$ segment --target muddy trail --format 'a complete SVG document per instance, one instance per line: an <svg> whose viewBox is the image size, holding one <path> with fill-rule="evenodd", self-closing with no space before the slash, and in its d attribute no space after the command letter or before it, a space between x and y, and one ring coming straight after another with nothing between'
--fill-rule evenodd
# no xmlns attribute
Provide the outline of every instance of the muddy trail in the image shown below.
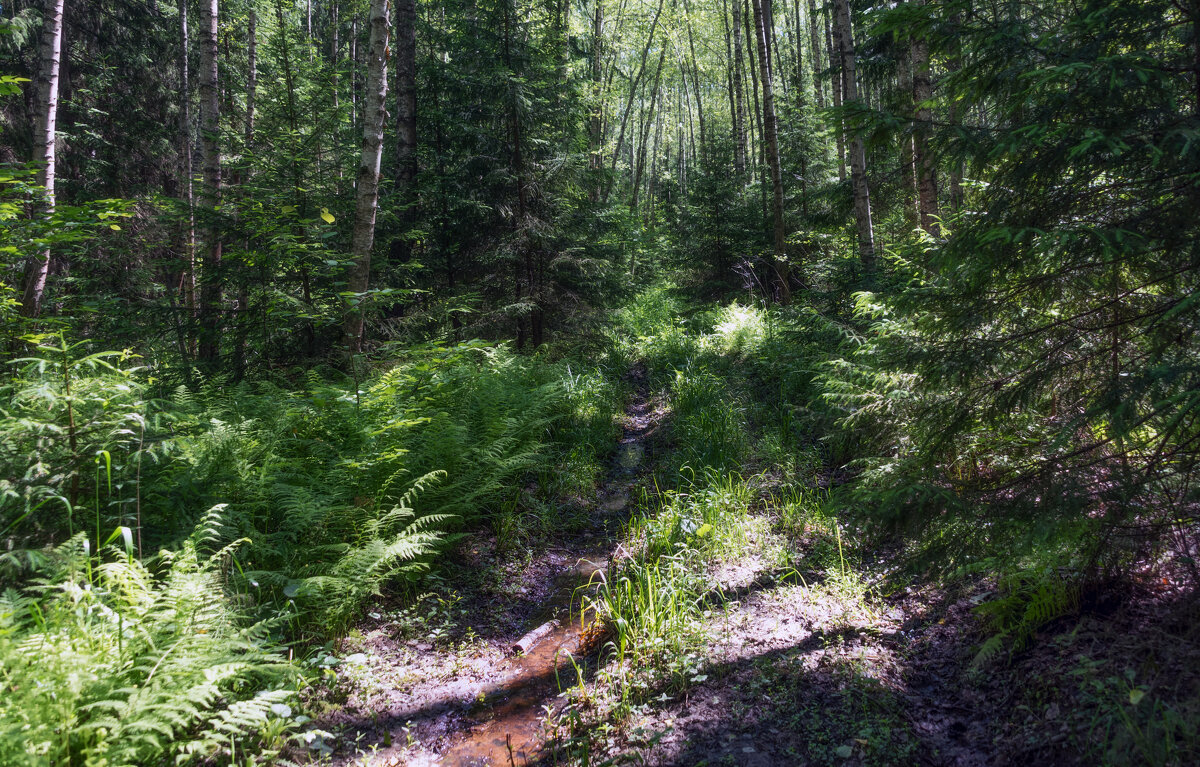
<svg viewBox="0 0 1200 767"><path fill-rule="evenodd" d="M342 648L346 661L339 669L344 681L317 724L337 737L330 745L333 764L483 766L533 763L546 737L542 727L548 711L561 705L560 693L588 675L605 636L590 612L586 621L580 614L581 594L601 578L614 553L621 528L633 507L630 496L649 467L652 444L666 414L659 401L651 396L645 367L639 364L627 375L633 392L621 422L621 434L605 478L592 499L580 499L584 522L554 536L552 543L525 550L523 558L503 549L494 531L471 534L458 549L461 559L445 580L460 587L391 611L382 605Z"/></svg>

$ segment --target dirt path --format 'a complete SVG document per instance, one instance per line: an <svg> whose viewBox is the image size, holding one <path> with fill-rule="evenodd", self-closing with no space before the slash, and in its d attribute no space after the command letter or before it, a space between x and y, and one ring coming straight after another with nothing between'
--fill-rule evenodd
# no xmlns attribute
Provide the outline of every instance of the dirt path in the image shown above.
<svg viewBox="0 0 1200 767"><path fill-rule="evenodd" d="M330 710L317 721L320 728L334 733L332 760L336 765L503 765L533 761L546 734L541 731L547 708L560 705L559 691L573 684L602 640L594 627L585 625L571 608L573 594L606 566L631 505L630 494L646 464L647 443L662 422L663 411L650 396L645 369L638 367L629 374L635 391L622 423L622 434L607 477L586 509L586 524L526 551L500 551L493 532L471 534L458 548L456 572L447 573L446 583L465 584L456 590L443 589L406 608L371 612L366 622L342 645L338 695L325 703ZM519 640L540 627L543 633L524 643L524 653L514 650Z"/></svg>

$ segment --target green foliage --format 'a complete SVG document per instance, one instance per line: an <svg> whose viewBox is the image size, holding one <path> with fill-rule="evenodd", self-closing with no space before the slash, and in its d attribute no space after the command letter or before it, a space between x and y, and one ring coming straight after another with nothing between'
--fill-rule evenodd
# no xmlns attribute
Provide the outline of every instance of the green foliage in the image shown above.
<svg viewBox="0 0 1200 767"><path fill-rule="evenodd" d="M976 613L983 617L991 634L983 643L973 661L975 665L985 664L995 659L1007 645L1010 654L1024 650L1037 631L1053 620L1077 612L1080 604L1080 585L1076 579L1048 568L1041 570L1022 570L1003 577L998 584L999 596L976 606Z"/></svg>
<svg viewBox="0 0 1200 767"><path fill-rule="evenodd" d="M840 411L843 437L862 472L853 501L884 525L915 535L927 561L948 569L1000 552L1013 567L1033 552L1050 555L1083 543L1083 566L1118 573L1154 555L1173 519L1190 515L1195 495L1197 371L1194 182L1199 163L1193 77L1174 65L1193 56L1195 44L1181 10L1167 2L1136 3L1092 1L1070 10L1056 3L992 10L963 3L901 4L874 17L877 42L921 36L939 53L957 62L940 85L961 115L974 108L994 115L986 128L938 127L934 143L978 178L967 207L945 218L942 234L897 244L888 277L875 293L858 295L858 322L870 325L849 354L829 363L823 380L826 401Z"/></svg>
<svg viewBox="0 0 1200 767"><path fill-rule="evenodd" d="M0 599L0 674L6 693L0 703L0 755L5 764L85 763L122 765L205 761L246 746L267 758L281 749L287 729L295 726L287 702L294 696L296 675L272 641L279 621L245 621L231 605L224 588L237 544L213 552L209 538L222 522L218 512L175 552L164 552L144 562L135 558L128 529L123 550L111 548L92 556L83 533L44 553L27 587L7 589Z"/></svg>
<svg viewBox="0 0 1200 767"><path fill-rule="evenodd" d="M502 513L519 517L538 507L537 494L590 488L615 434L613 415L625 393L597 369L574 374L571 362L545 363L480 343L410 350L389 369L361 385L309 372L298 389L264 381L204 379L196 389L165 390L125 352L91 352L58 336L39 345L38 356L18 360L4 386L6 402L0 421L3 490L4 578L19 586L6 592L0 646L9 705L2 745L14 759L29 738L31 763L81 755L115 764L143 764L173 758L202 760L237 751L269 759L296 723L287 701L298 671L280 655L282 641L344 632L368 599L394 588L407 588L433 566L452 529L475 526ZM584 458L584 463L540 489L536 478L555 475L555 465ZM163 553L139 559L142 548Z"/></svg>

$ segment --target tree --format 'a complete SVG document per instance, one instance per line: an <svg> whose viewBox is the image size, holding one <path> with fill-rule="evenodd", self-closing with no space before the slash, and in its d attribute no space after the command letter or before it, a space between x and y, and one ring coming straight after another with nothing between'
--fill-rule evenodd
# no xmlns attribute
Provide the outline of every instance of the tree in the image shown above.
<svg viewBox="0 0 1200 767"><path fill-rule="evenodd" d="M747 149L747 144L743 90L744 75L742 71L743 53L742 37L741 0L733 0L731 29L733 41L732 59L730 63L735 105L731 117L734 128L735 172L739 177L745 173Z"/></svg>
<svg viewBox="0 0 1200 767"><path fill-rule="evenodd" d="M45 194L44 212L48 215L53 213L55 205L56 131L58 113L59 79L63 32L64 0L48 0L44 16L39 56L40 63L37 84L38 119L34 135L35 161L41 163L37 179ZM22 303L22 314L27 317L37 317L41 310L50 264L50 252L48 248L30 259L26 267Z"/></svg>
<svg viewBox="0 0 1200 767"><path fill-rule="evenodd" d="M917 183L919 220L922 228L927 232L932 232L934 221L938 211L936 167L928 139L931 128L932 112L930 104L932 97L931 67L928 44L923 35L915 34L911 43L912 83L915 106L913 139L913 158Z"/></svg>
<svg viewBox="0 0 1200 767"><path fill-rule="evenodd" d="M221 199L221 165L218 48L219 15L218 0L202 0L201 19L200 69L199 73L201 146L203 179L202 196L205 217L204 234L204 258L198 315L200 333L198 355L200 361L210 367L217 365L220 347L221 305L223 290L221 269L222 255L222 234L218 218Z"/></svg>
<svg viewBox="0 0 1200 767"><path fill-rule="evenodd" d="M865 145L860 135L854 135L849 142L849 149L854 207L860 258L865 271L869 274L875 271L875 248L870 195L866 173ZM849 106L858 101L858 90L855 54L848 0L835 0L835 34L841 61L843 104Z"/></svg>
<svg viewBox="0 0 1200 767"><path fill-rule="evenodd" d="M645 44L643 47L637 72L631 83L630 94L623 113L611 164L609 179L606 183L602 201L606 203L610 194L615 178L616 165L624 147L624 140L628 123L646 67L647 58L651 49L663 7L664 0L658 0L656 9Z"/></svg>
<svg viewBox="0 0 1200 767"><path fill-rule="evenodd" d="M390 30L390 0L372 0L369 17L370 39L368 53L361 156L357 179L355 215L351 248L352 262L348 276L348 292L345 298L346 315L343 327L343 344L346 354L351 356L361 351L364 319L363 311L367 296L377 213L386 110L388 41Z"/></svg>
<svg viewBox="0 0 1200 767"><path fill-rule="evenodd" d="M764 21L763 3L771 0L753 0L752 4L756 34L756 43L763 96L762 104L766 159L772 188L773 264L780 303L790 303L791 293L789 270L786 252L786 239L784 219L784 201L772 78L772 69L770 61L771 31Z"/></svg>
<svg viewBox="0 0 1200 767"><path fill-rule="evenodd" d="M867 354L878 380L910 380L911 390L889 400L909 402L897 419L910 445L891 439L860 487L881 518L915 529L938 528L935 557L984 547L1015 561L1033 545L1064 535L1072 567L1088 575L1111 575L1155 557L1151 552L1200 501L1195 478L1200 474L1200 228L1200 108L1195 99L1195 16L1169 0L1132 3L1085 0L1074 7L1045 4L967 7L964 3L903 4L879 16L873 34L905 34L923 28L933 55L963 58L941 81L942 98L977 117L972 128L952 123L926 126L952 164L962 159L983 184L942 244L909 249L897 275L906 287L886 296Z"/></svg>
<svg viewBox="0 0 1200 767"><path fill-rule="evenodd" d="M405 195L409 195L417 174L417 96L416 73L416 0L397 0L396 7L396 91L397 111L396 115L398 144L397 159L397 186Z"/></svg>

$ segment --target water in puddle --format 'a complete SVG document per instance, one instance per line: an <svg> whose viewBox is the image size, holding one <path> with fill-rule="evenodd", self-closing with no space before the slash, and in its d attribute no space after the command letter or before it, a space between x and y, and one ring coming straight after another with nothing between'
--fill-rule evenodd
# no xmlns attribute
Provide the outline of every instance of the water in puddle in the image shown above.
<svg viewBox="0 0 1200 767"><path fill-rule="evenodd" d="M620 444L616 458L617 464L620 468L626 471L631 471L637 468L640 464L644 455L644 448L640 443L634 442Z"/></svg>
<svg viewBox="0 0 1200 767"><path fill-rule="evenodd" d="M515 659L513 670L504 680L487 692L475 712L476 724L443 754L440 763L449 767L474 767L518 765L534 762L547 738L542 724L546 715L545 706L553 704L560 690L574 685L578 682L573 662L581 667L588 657L599 648L604 638L603 630L599 622L586 624L577 619L563 621L531 647L528 653ZM632 439L620 444L615 460L617 468L627 474L635 473L644 459L645 449L641 443ZM622 488L610 493L601 506L608 514L622 510L629 502L628 492ZM604 565L582 560L573 573L579 583L593 580L596 572L604 569ZM570 604L572 589L567 587L552 604Z"/></svg>
<svg viewBox="0 0 1200 767"><path fill-rule="evenodd" d="M443 755L441 764L458 767L483 767L487 765L520 765L535 758L545 737L543 730L544 706L552 702L560 689L577 683L572 659L579 664L598 646L602 637L598 626L582 624L579 620L565 622L535 644L528 654L518 658L512 673L486 697L481 706L482 723L475 726Z"/></svg>

